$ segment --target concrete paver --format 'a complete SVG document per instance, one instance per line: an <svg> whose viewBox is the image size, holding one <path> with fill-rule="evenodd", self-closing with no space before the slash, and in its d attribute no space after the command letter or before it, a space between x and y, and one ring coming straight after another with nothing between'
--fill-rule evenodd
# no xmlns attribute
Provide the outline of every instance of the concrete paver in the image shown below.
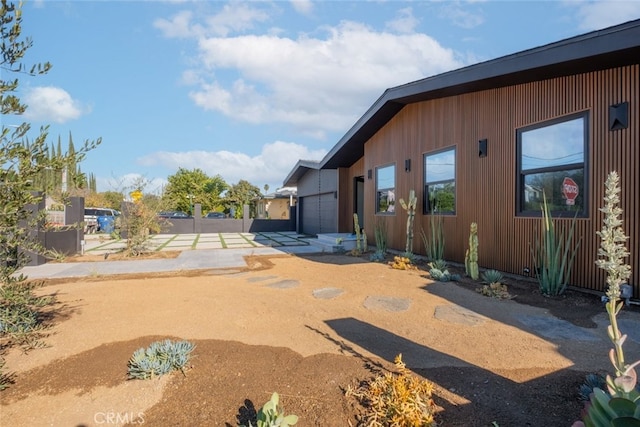
<svg viewBox="0 0 640 427"><path fill-rule="evenodd" d="M246 268L245 256L256 255L276 255L290 253L320 253L324 251L323 247L310 244L313 239L301 240L304 236L293 233L213 233L211 234L164 234L154 235L149 238L149 245L152 250L163 251L181 251L178 257L170 259L97 262L48 263L37 266L29 266L22 269L23 273L34 279L102 276L124 274L138 274L187 270ZM122 240L112 240L100 235L86 235L84 248L86 254L107 255L122 250L127 243ZM264 243L256 241L256 237L260 237Z"/></svg>

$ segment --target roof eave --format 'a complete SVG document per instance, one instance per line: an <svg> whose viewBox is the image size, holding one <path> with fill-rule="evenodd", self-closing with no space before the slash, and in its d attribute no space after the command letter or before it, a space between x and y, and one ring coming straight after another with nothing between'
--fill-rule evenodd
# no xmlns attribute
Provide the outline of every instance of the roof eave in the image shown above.
<svg viewBox="0 0 640 427"><path fill-rule="evenodd" d="M552 78L640 63L640 19L616 26L578 36L423 79L386 90L381 96L327 154L320 163L321 169L334 169L340 167L349 167L364 155L364 144L406 105L422 101Z"/></svg>

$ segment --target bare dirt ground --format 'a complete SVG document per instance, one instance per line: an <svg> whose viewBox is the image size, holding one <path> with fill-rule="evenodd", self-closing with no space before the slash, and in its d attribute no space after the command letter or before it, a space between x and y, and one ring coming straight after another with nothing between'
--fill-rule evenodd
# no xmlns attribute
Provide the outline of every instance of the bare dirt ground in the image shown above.
<svg viewBox="0 0 640 427"><path fill-rule="evenodd" d="M549 426L568 426L579 418L582 407L577 391L587 373L610 372L605 310L598 297L570 292L563 298L542 298L535 283L506 279L514 300L496 300L474 292L479 285L466 279L459 283L438 283L427 279L424 271L403 271L345 255L321 255L300 257L249 258L247 270L201 271L188 277L151 275L50 282L40 292L58 297L46 347L24 354L14 348L5 355L9 369L15 372L15 384L1 393L1 426L83 426L141 424L156 426L235 426L248 421L276 390L287 412L300 416L299 426L356 426L361 407L354 399L344 397L344 389L393 367L390 363L398 352L411 370L435 384L434 402L439 406L438 424L447 426ZM146 381L127 379L127 362L135 350L165 338L190 340L197 345L188 370ZM588 338L552 339L517 320L542 317L567 320ZM626 344L634 361L640 345ZM396 298L397 306L389 306L387 298Z"/></svg>

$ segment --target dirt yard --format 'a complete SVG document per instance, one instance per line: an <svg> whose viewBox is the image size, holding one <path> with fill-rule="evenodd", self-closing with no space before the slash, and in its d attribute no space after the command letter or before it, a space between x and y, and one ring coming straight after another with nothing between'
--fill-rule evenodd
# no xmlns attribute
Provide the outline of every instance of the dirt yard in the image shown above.
<svg viewBox="0 0 640 427"><path fill-rule="evenodd" d="M101 277L48 283L40 292L58 296L47 347L24 354L14 348L5 355L8 368L15 373L15 384L1 393L1 426L86 426L140 424L155 426L234 426L246 422L277 390L286 411L300 416L299 426L356 426L360 405L344 395L344 389L392 367L392 359L400 352L409 369L436 384L434 399L440 410L436 418L440 426L548 426L568 426L580 417L582 404L578 399L578 388L587 373L610 372L605 310L597 297L571 293L560 299L543 298L535 291L537 284L506 279L514 300L499 300L482 296L468 280L458 283L437 283L427 279L424 271L403 271L345 255L322 255L302 257L251 258L247 270L205 271L185 276L109 278ZM165 338L191 340L196 346L188 371L150 380L127 380L127 362L135 350ZM551 338L531 320L547 318L566 326L577 336ZM638 359L640 345L630 341L625 346L632 360ZM633 308L622 313L640 320L640 312Z"/></svg>

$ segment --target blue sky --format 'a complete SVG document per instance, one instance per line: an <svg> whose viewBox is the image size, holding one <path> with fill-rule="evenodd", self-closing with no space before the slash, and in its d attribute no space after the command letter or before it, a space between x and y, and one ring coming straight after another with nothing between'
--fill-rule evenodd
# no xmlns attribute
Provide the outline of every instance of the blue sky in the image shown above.
<svg viewBox="0 0 640 427"><path fill-rule="evenodd" d="M267 183L272 191L279 187L298 159L320 160L387 88L457 68L521 51L640 17L640 1L254 1L39 1L28 1L23 8L23 34L34 39L25 63L50 61L54 67L47 75L34 78L20 76L20 95L29 107L24 117L3 117L6 125L29 121L34 129L49 124L49 139L55 143L60 135L65 148L70 132L77 147L84 140L102 137L103 143L88 155L81 168L96 175L99 191L125 190L137 176L149 182L146 191L157 191L178 168L200 168L210 175L220 174L230 185L244 178L262 189Z"/></svg>

